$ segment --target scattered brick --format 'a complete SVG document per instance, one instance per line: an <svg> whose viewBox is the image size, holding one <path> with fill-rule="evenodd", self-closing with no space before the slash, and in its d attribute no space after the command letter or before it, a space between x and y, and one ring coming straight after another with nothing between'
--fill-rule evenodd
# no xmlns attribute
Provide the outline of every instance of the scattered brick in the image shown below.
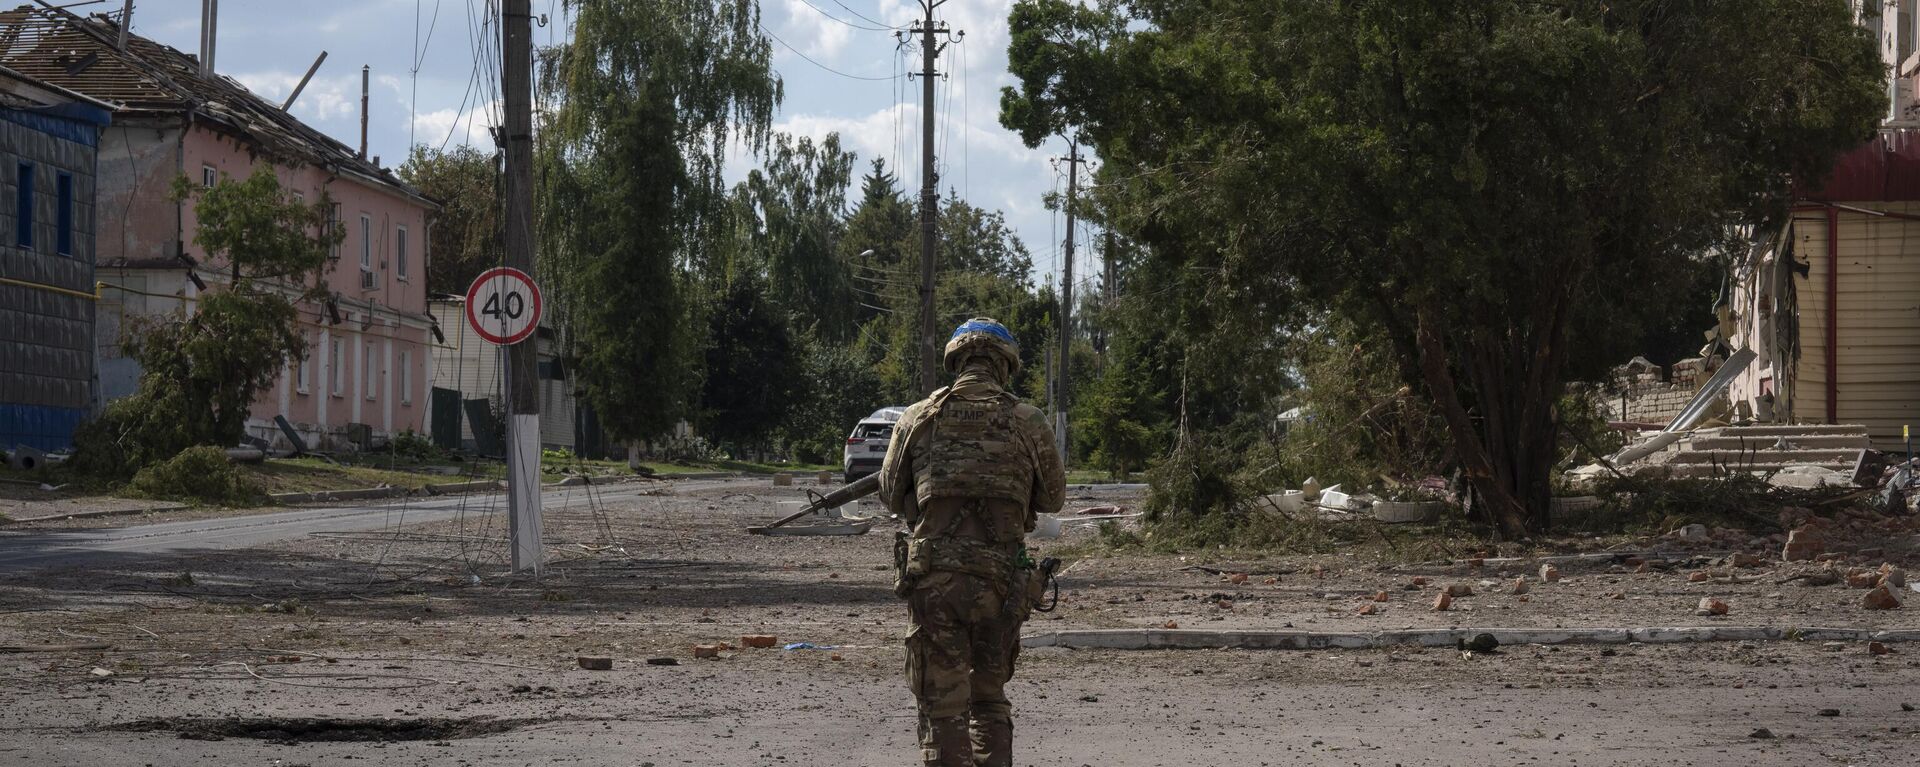
<svg viewBox="0 0 1920 767"><path fill-rule="evenodd" d="M1650 568L1649 563L1644 561L1643 561L1636 565L1633 572L1641 574L1649 573Z"/></svg>
<svg viewBox="0 0 1920 767"><path fill-rule="evenodd" d="M576 660L578 664L582 669L591 670L611 670L613 666L613 660L611 657L599 656L578 656Z"/></svg>
<svg viewBox="0 0 1920 767"><path fill-rule="evenodd" d="M1852 588L1868 589L1879 585L1882 577L1880 573L1872 571L1861 571L1857 570L1847 574L1846 579L1847 585Z"/></svg>
<svg viewBox="0 0 1920 767"><path fill-rule="evenodd" d="M1723 615L1728 614L1729 606L1723 601L1715 598L1707 597L1700 600L1696 610L1696 615L1704 616Z"/></svg>
<svg viewBox="0 0 1920 767"><path fill-rule="evenodd" d="M1248 576L1243 573L1234 573L1229 578L1230 581L1235 584L1243 584L1248 580Z"/></svg>
<svg viewBox="0 0 1920 767"><path fill-rule="evenodd" d="M1389 593L1385 591L1379 591L1374 594L1372 598L1372 602L1382 603L1390 601Z"/></svg>
<svg viewBox="0 0 1920 767"><path fill-rule="evenodd" d="M777 637L774 635L743 635L739 638L740 646L747 648L773 648L777 643Z"/></svg>
<svg viewBox="0 0 1920 767"><path fill-rule="evenodd" d="M1516 595L1524 595L1530 593L1530 585L1525 577L1518 577L1513 583L1509 593Z"/></svg>
<svg viewBox="0 0 1920 767"><path fill-rule="evenodd" d="M1903 569L1890 563L1886 563L1879 569L1882 576L1880 583L1886 585L1892 589L1904 588L1907 584L1906 574Z"/></svg>
<svg viewBox="0 0 1920 767"><path fill-rule="evenodd" d="M1377 615L1378 609L1374 603L1364 603L1356 611L1357 615L1366 616Z"/></svg>
<svg viewBox="0 0 1920 767"><path fill-rule="evenodd" d="M1456 597L1463 597L1473 595L1473 591L1470 585L1463 583L1454 583L1447 587L1446 592L1449 596Z"/></svg>
<svg viewBox="0 0 1920 767"><path fill-rule="evenodd" d="M1558 582L1561 578L1561 574L1557 567L1550 563L1541 565L1540 573L1540 577L1543 582L1551 583Z"/></svg>
<svg viewBox="0 0 1920 767"><path fill-rule="evenodd" d="M1782 560L1787 561L1802 561L1811 560L1823 553L1824 543L1818 532L1809 525L1790 531L1782 552Z"/></svg>
<svg viewBox="0 0 1920 767"><path fill-rule="evenodd" d="M1428 581L1425 577L1415 576L1410 581L1411 585L1418 587L1427 585Z"/></svg>
<svg viewBox="0 0 1920 767"><path fill-rule="evenodd" d="M1895 609L1901 607L1901 602L1886 585L1878 585L1863 596L1862 605L1863 609L1876 610Z"/></svg>
<svg viewBox="0 0 1920 767"><path fill-rule="evenodd" d="M718 658L723 646L718 644L702 644L693 646L693 651L695 659L709 659Z"/></svg>
<svg viewBox="0 0 1920 767"><path fill-rule="evenodd" d="M1688 575L1688 581L1696 583L1709 581L1711 578L1710 574L1704 571L1696 571Z"/></svg>
<svg viewBox="0 0 1920 767"><path fill-rule="evenodd" d="M1870 654L1878 656L1893 654L1893 649L1881 641L1873 641L1868 644L1868 650Z"/></svg>
<svg viewBox="0 0 1920 767"><path fill-rule="evenodd" d="M1178 622L1173 620L1168 620L1163 624L1162 628L1171 630L1180 628Z"/></svg>
<svg viewBox="0 0 1920 767"><path fill-rule="evenodd" d="M1452 596L1448 593L1443 591L1437 595L1432 608L1435 611L1447 611L1451 609L1452 601Z"/></svg>

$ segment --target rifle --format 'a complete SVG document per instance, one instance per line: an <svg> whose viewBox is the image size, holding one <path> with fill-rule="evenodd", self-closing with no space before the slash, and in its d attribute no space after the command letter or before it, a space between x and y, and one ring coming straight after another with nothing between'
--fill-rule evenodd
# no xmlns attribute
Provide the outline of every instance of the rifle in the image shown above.
<svg viewBox="0 0 1920 767"><path fill-rule="evenodd" d="M770 532L807 515L839 507L877 492L879 488L879 476L876 472L822 496L809 492L809 504L800 510L765 526L748 528L749 533L762 535L779 534ZM865 522L857 525L837 527L834 532L821 534L864 534L869 527Z"/></svg>

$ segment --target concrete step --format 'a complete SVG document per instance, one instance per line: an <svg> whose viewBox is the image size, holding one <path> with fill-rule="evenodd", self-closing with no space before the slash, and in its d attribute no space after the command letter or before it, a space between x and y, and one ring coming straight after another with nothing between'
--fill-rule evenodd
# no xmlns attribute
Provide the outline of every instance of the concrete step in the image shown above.
<svg viewBox="0 0 1920 767"><path fill-rule="evenodd" d="M1667 464L1721 464L1725 465L1772 464L1789 465L1793 464L1844 465L1850 469L1857 457L1858 450L1830 449L1826 450L1764 450L1743 452L1735 450L1685 450L1672 453L1668 456Z"/></svg>
<svg viewBox="0 0 1920 767"><path fill-rule="evenodd" d="M1738 450L1767 449L1783 439L1800 449L1819 450L1856 450L1871 447L1871 440L1864 434L1805 434L1764 436L1718 435L1709 436L1696 433L1688 443L1691 450Z"/></svg>
<svg viewBox="0 0 1920 767"><path fill-rule="evenodd" d="M1789 466L1799 466L1812 465L1847 474L1852 471L1852 464L1841 465L1832 463L1818 464L1795 463L1791 464L1776 463L1758 463L1742 466L1717 466L1702 463L1696 464L1672 463L1650 466L1647 471L1665 471L1668 476L1679 478L1686 477L1698 478L1720 476L1740 471L1758 475L1779 472Z"/></svg>
<svg viewBox="0 0 1920 767"><path fill-rule="evenodd" d="M1800 424L1796 425L1775 425L1731 426L1697 430L1694 436L1719 436L1756 438L1761 437L1835 435L1857 435L1864 436L1868 434L1867 426L1858 424Z"/></svg>

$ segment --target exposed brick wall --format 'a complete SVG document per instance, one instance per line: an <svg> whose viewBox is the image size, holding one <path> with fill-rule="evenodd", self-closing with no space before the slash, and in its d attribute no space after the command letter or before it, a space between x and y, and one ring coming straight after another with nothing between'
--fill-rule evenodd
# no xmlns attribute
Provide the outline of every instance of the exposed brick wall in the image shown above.
<svg viewBox="0 0 1920 767"><path fill-rule="evenodd" d="M1608 416L1612 420L1657 423L1669 421L1681 412L1718 367L1721 361L1718 357L1685 359L1675 363L1669 377L1660 367L1640 358L1614 369L1611 381L1604 394Z"/></svg>

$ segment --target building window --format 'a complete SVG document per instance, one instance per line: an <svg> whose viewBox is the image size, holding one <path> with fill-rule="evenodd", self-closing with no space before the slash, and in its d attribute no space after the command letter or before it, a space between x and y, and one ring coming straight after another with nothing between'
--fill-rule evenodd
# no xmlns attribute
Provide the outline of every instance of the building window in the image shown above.
<svg viewBox="0 0 1920 767"><path fill-rule="evenodd" d="M74 199L73 188L73 176L69 173L61 172L56 175L57 199L56 253L71 256L73 252Z"/></svg>
<svg viewBox="0 0 1920 767"><path fill-rule="evenodd" d="M290 194L296 204L304 205L306 200L305 192L300 191L294 191Z"/></svg>
<svg viewBox="0 0 1920 767"><path fill-rule="evenodd" d="M207 188L211 188L215 186L218 180L218 172L212 165L203 165L202 172L202 177L203 187Z"/></svg>
<svg viewBox="0 0 1920 767"><path fill-rule="evenodd" d="M406 226L398 226L397 231L395 258L395 268L397 277L403 280L407 279L409 270L408 263L408 241L407 236L408 232Z"/></svg>
<svg viewBox="0 0 1920 767"><path fill-rule="evenodd" d="M308 394L310 390L311 364L311 358L320 351L316 349L309 343L307 351L296 360L296 374L295 378L296 392L303 395ZM303 340L311 337L303 333Z"/></svg>
<svg viewBox="0 0 1920 767"><path fill-rule="evenodd" d="M371 216L362 214L361 219L361 234L362 246L360 256L360 266L363 271L372 271L372 221Z"/></svg>
<svg viewBox="0 0 1920 767"><path fill-rule="evenodd" d="M410 351L401 351L399 357L400 369L399 373L400 389L400 401L404 406L412 403L411 391L412 387L412 368Z"/></svg>
<svg viewBox="0 0 1920 767"><path fill-rule="evenodd" d="M344 386L344 352L342 339L335 338L331 340L330 361L330 394L335 397L343 396Z"/></svg>
<svg viewBox="0 0 1920 767"><path fill-rule="evenodd" d="M365 394L365 399L369 401L375 400L378 391L379 371L376 361L374 344L370 342L364 343L362 368L365 372L364 378Z"/></svg>
<svg viewBox="0 0 1920 767"><path fill-rule="evenodd" d="M329 256L333 260L339 260L341 253L341 246L340 241L331 239L336 236L345 237L342 230L341 207L339 203L333 203L330 208L327 221L327 233L331 242Z"/></svg>
<svg viewBox="0 0 1920 767"><path fill-rule="evenodd" d="M17 167L16 188L16 243L19 247L31 249L33 245L33 229L34 165L22 161Z"/></svg>

